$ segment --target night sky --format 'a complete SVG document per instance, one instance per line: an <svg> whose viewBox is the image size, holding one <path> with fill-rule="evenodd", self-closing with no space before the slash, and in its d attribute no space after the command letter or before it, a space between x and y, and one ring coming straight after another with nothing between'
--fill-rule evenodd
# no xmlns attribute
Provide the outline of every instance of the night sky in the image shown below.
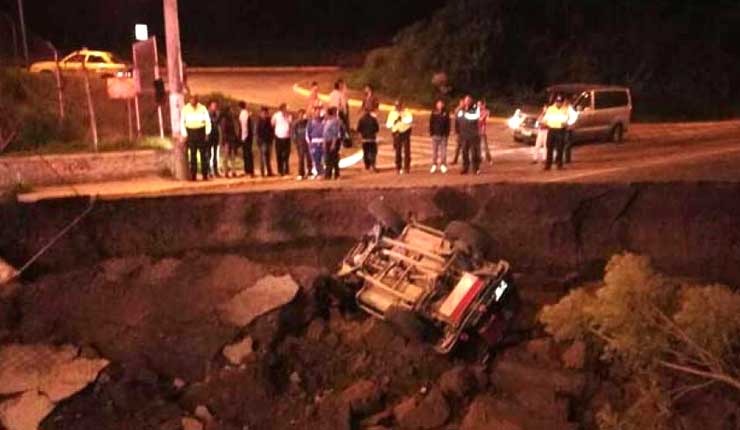
<svg viewBox="0 0 740 430"><path fill-rule="evenodd" d="M328 49L365 49L388 43L400 28L430 14L445 2L441 0L399 0L384 2L361 0L329 0L321 2L309 0L257 1L235 0L179 0L183 49L235 51L250 43L271 44L278 46L322 46ZM162 0L25 0L26 16L29 31L52 42L63 50L70 50L82 46L116 50L125 54L132 38L134 24L140 22L150 25L150 34L163 35ZM0 0L0 8L9 13L15 13L15 0Z"/></svg>

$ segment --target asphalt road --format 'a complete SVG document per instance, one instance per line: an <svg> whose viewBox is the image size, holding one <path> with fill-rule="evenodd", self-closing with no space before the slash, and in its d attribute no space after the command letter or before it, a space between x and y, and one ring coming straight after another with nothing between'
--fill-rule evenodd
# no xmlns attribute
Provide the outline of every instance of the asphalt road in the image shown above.
<svg viewBox="0 0 740 430"><path fill-rule="evenodd" d="M481 176L459 175L460 165L452 166L446 175L429 173L431 145L427 132L428 116L416 116L412 146L412 167L410 175L398 176L393 167L393 152L387 131L382 134L378 163L382 168L379 174L368 173L358 164L342 170L342 181L296 181L294 177L218 179L206 182L182 182L156 176L124 181L38 188L20 198L27 201L73 195L98 195L102 198L125 198L130 196L219 192L244 192L277 189L398 187L460 185L493 182L634 182L657 181L740 181L740 120L716 122L658 124L633 124L623 144L596 142L575 146L573 153L573 162L561 170L542 171L541 164L531 164L531 146L513 142L510 132L501 120L488 125L488 134L493 156L493 164L483 164ZM322 92L328 92L331 84L341 73L335 72L214 72L194 73L188 78L192 90L201 93L217 91L255 103L273 106L285 101L292 110L304 107L307 100L292 89L295 83L307 86L313 79L320 83ZM358 149L344 149L342 157L350 156ZM452 138L447 150L451 157L454 146ZM384 121L386 113L380 113L380 120ZM351 117L358 118L355 110Z"/></svg>

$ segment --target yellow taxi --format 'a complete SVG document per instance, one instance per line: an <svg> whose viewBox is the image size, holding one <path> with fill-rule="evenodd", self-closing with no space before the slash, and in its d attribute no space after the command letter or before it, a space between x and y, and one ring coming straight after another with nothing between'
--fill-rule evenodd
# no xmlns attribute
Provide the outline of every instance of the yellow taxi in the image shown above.
<svg viewBox="0 0 740 430"><path fill-rule="evenodd" d="M59 60L59 66L61 72L67 72L81 71L85 67L90 71L96 73L105 78L124 74L130 69L130 65L119 59L113 53L106 51L83 49L75 51ZM54 72L56 65L54 61L41 61L33 63L29 66L29 71L33 73L50 73Z"/></svg>

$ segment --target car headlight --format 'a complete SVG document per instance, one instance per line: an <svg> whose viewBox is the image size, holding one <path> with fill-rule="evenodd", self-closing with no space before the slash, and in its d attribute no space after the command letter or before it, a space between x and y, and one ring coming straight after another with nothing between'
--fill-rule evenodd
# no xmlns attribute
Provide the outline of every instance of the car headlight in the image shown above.
<svg viewBox="0 0 740 430"><path fill-rule="evenodd" d="M510 129L517 129L522 123L524 118L519 109L517 109L513 116L508 119L507 123Z"/></svg>

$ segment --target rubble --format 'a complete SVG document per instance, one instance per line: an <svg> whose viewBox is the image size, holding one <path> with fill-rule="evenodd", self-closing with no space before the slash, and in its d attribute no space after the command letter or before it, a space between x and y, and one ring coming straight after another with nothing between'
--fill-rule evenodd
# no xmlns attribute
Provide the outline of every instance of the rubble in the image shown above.
<svg viewBox="0 0 740 430"><path fill-rule="evenodd" d="M439 381L439 386L443 394L450 397L461 398L465 396L475 389L478 383L476 376L467 366L458 365L442 374Z"/></svg>
<svg viewBox="0 0 740 430"><path fill-rule="evenodd" d="M582 341L575 341L564 351L561 357L562 362L565 367L570 369L581 370L585 366L586 356L586 344Z"/></svg>
<svg viewBox="0 0 740 430"><path fill-rule="evenodd" d="M181 421L182 430L204 430L204 426L202 422L194 418L188 417L183 417Z"/></svg>
<svg viewBox="0 0 740 430"><path fill-rule="evenodd" d="M243 363L253 352L253 340L248 336L241 340L226 346L223 349L223 354L230 364L237 366Z"/></svg>
<svg viewBox="0 0 740 430"><path fill-rule="evenodd" d="M41 422L54 408L54 403L46 396L40 393L36 390L29 390L20 395L0 403L0 426L9 430L37 430Z"/></svg>
<svg viewBox="0 0 740 430"><path fill-rule="evenodd" d="M424 398L411 397L406 399L394 409L396 420L400 427L406 430L425 430L437 428L445 424L450 416L450 409L448 404L440 390L433 389Z"/></svg>
<svg viewBox="0 0 740 430"><path fill-rule="evenodd" d="M379 386L375 382L367 380L360 380L344 390L342 393L342 400L349 404L353 413L364 416L378 412L382 407L382 401L383 393Z"/></svg>
<svg viewBox="0 0 740 430"><path fill-rule="evenodd" d="M0 287L1 287L8 283L18 275L18 271L4 260L0 257Z"/></svg>
<svg viewBox="0 0 740 430"><path fill-rule="evenodd" d="M290 275L280 277L270 276L262 278L251 287L243 290L219 308L221 321L240 327L244 327L258 317L290 302L296 295L300 288Z"/></svg>

